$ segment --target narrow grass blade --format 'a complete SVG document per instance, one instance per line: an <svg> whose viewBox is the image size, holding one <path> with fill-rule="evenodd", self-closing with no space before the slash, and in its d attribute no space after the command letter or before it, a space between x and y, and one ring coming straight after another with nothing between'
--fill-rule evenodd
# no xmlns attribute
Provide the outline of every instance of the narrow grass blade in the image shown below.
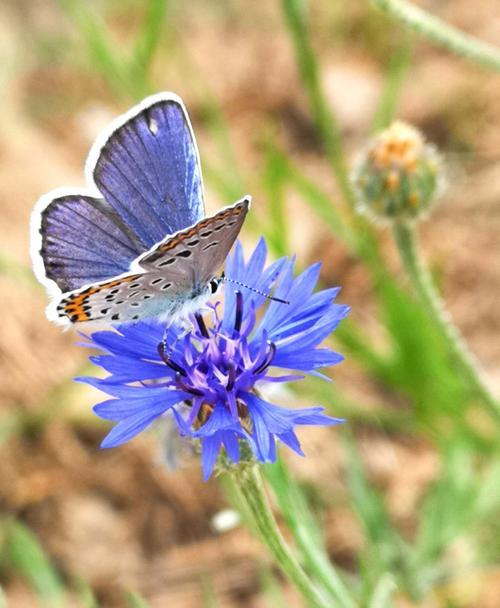
<svg viewBox="0 0 500 608"><path fill-rule="evenodd" d="M455 540L466 532L474 518L474 509L477 498L479 486L476 482L477 474L474 469L470 445L460 440L445 441L441 462L442 470L441 476L429 491L420 509L421 516L415 546L415 561L416 567L430 566L439 559Z"/></svg>
<svg viewBox="0 0 500 608"><path fill-rule="evenodd" d="M318 64L309 39L307 23L306 3L301 0L282 0L282 7L285 19L295 50L296 61L305 91L308 96L313 119L317 129L324 142L327 155L338 181L339 187L345 200L352 209L355 205L354 196L349 182L348 171L343 150L340 128L333 113L330 111L321 87Z"/></svg>
<svg viewBox="0 0 500 608"><path fill-rule="evenodd" d="M7 524L5 532L6 554L7 558L32 587L44 606L48 608L64 608L66 604L64 587L59 575L44 552L36 537L26 526L14 520L10 520Z"/></svg>
<svg viewBox="0 0 500 608"><path fill-rule="evenodd" d="M273 148L274 162L279 165L281 173L286 174L288 186L293 188L299 193L306 204L317 214L320 219L326 223L327 227L347 245L354 248L353 236L350 230L350 227L342 215L337 202L323 189L312 179L307 176L285 153L275 146Z"/></svg>
<svg viewBox="0 0 500 608"><path fill-rule="evenodd" d="M59 4L69 17L85 43L88 55L93 69L98 69L115 91L122 97L134 96L133 88L135 84L128 79L126 65L112 48L105 25L93 10L89 3L78 0L58 0Z"/></svg>
<svg viewBox="0 0 500 608"><path fill-rule="evenodd" d="M277 151L272 143L268 141L264 158L264 168L262 172L262 181L263 187L267 195L269 214L269 227L268 232L270 239L270 244L274 252L278 256L289 254L288 245L288 240L289 224L286 210L285 197L287 177L287 167L282 155Z"/></svg>
<svg viewBox="0 0 500 608"><path fill-rule="evenodd" d="M208 577L203 577L201 582L202 592L202 608L219 608L219 604L212 580Z"/></svg>
<svg viewBox="0 0 500 608"><path fill-rule="evenodd" d="M391 574L387 573L380 577L380 578L375 586L370 599L367 604L367 608L391 608L394 606L393 597L395 591L397 587L394 578Z"/></svg>
<svg viewBox="0 0 500 608"><path fill-rule="evenodd" d="M36 289L42 288L41 286L36 280L31 268L19 262L0 250L0 274L7 276L20 281L27 286Z"/></svg>
<svg viewBox="0 0 500 608"><path fill-rule="evenodd" d="M356 608L356 603L350 594L350 592L330 560L324 547L322 535L301 491L289 473L283 459L279 458L276 463L264 467L265 475L275 494L282 513L295 539L305 565L309 572L320 582L339 608Z"/></svg>
<svg viewBox="0 0 500 608"><path fill-rule="evenodd" d="M373 131L376 132L388 127L395 118L401 90L406 77L410 69L413 52L413 44L409 37L406 37L404 41L395 49L391 56L380 99L373 120Z"/></svg>
<svg viewBox="0 0 500 608"><path fill-rule="evenodd" d="M346 429L343 435L344 452L346 459L346 478L353 507L363 528L367 545L362 551L360 555L365 574L372 580L368 582L371 587L384 572L393 572L398 568L404 567L405 559L404 552L404 544L399 534L393 525L384 503L378 492L369 482L366 476L363 465L352 438Z"/></svg>
<svg viewBox="0 0 500 608"><path fill-rule="evenodd" d="M125 592L125 597L127 604L128 608L151 608L150 604L145 600L143 599L141 595L136 592L132 591Z"/></svg>
<svg viewBox="0 0 500 608"><path fill-rule="evenodd" d="M73 586L76 596L78 599L78 608L99 608L99 605L90 585L82 578L80 577L74 580Z"/></svg>
<svg viewBox="0 0 500 608"><path fill-rule="evenodd" d="M146 75L150 69L154 56L159 46L168 8L168 0L149 0L149 4L147 8L145 17L140 30L137 35L133 56L133 60L136 69L144 75Z"/></svg>
<svg viewBox="0 0 500 608"><path fill-rule="evenodd" d="M281 587L277 578L271 569L267 567L263 568L260 578L261 585L267 608L288 608L288 603L284 595Z"/></svg>

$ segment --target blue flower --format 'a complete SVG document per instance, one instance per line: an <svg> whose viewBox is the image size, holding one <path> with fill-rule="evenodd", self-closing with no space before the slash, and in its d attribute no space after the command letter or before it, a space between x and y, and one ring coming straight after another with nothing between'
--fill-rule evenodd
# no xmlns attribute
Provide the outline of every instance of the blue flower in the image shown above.
<svg viewBox="0 0 500 608"><path fill-rule="evenodd" d="M239 243L226 263L226 279L224 283L224 305L218 302L211 306L210 324L199 312L189 317L190 328L176 324L167 328L158 322L145 322L117 326L114 331L103 331L92 334L89 345L97 347L104 353L90 358L110 374L106 379L79 378L106 393L112 398L94 406L97 416L117 423L102 442L102 447L114 447L131 439L160 417L170 413L181 435L201 442L203 477L208 480L223 447L230 461L237 463L240 458L240 442L246 442L259 462L273 462L276 458L276 439L303 456L295 431L296 425L331 425L342 421L323 414L323 408L287 409L270 403L263 398L266 384L296 380L304 376L291 373L276 376L275 368L319 375L318 369L339 363L343 357L329 348L319 346L349 311L349 307L333 303L339 289L326 289L313 293L319 274L319 264L311 266L297 277L293 276L294 260L283 258L266 266L267 251L262 238L247 263ZM264 296L272 291L275 300L270 301Z"/></svg>

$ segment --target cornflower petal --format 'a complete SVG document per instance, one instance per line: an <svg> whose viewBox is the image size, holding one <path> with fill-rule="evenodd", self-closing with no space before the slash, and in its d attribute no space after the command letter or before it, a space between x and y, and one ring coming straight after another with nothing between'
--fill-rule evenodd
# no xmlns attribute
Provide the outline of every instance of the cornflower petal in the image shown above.
<svg viewBox="0 0 500 608"><path fill-rule="evenodd" d="M209 479L212 473L218 458L222 442L221 432L210 436L203 437L201 441L202 451L202 468L203 478L205 481Z"/></svg>
<svg viewBox="0 0 500 608"><path fill-rule="evenodd" d="M101 448L109 448L118 446L128 441L147 428L164 410L159 405L155 408L148 408L148 410L123 419L106 435L101 444Z"/></svg>
<svg viewBox="0 0 500 608"><path fill-rule="evenodd" d="M96 414L105 419L110 420L120 420L139 413L148 409L153 409L162 413L174 405L185 400L190 397L185 392L169 390L165 391L155 397L148 395L142 398L124 399L111 399L96 405L93 409Z"/></svg>

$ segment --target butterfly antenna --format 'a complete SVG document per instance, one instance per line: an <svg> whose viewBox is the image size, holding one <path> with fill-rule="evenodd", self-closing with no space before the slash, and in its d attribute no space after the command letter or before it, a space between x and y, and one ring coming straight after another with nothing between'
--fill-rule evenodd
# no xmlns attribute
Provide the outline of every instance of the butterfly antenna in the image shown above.
<svg viewBox="0 0 500 608"><path fill-rule="evenodd" d="M264 297L269 300L285 304L289 304L291 303L287 300L273 296L269 294L248 285L244 283L228 277L224 275L221 277L221 281L231 283L245 288Z"/></svg>

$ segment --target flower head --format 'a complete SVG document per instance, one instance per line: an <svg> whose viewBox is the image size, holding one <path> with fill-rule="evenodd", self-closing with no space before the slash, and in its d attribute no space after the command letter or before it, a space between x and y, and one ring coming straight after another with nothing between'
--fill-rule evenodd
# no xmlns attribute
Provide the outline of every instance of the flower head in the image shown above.
<svg viewBox="0 0 500 608"><path fill-rule="evenodd" d="M339 363L342 356L319 344L332 332L349 309L333 302L339 289L328 289L313 293L319 275L319 265L313 265L297 277L293 277L294 261L283 258L266 267L266 244L262 239L248 261L244 261L242 249L239 243L227 262L223 310L220 301L210 306L210 315L195 314L189 317L189 328L176 323L168 328L155 321L115 327L115 331L95 332L89 344L105 352L90 359L109 373L106 379L80 378L113 397L94 407L95 414L117 423L102 442L102 447L112 447L128 441L160 417L171 414L181 435L201 441L203 475L206 480L211 475L222 447L230 460L236 463L240 457L240 442L246 442L257 460L263 462L276 460L276 439L302 454L295 430L296 425L330 425L341 421L323 414L323 408L288 409L269 403L260 392L266 384L296 380L304 376L290 373L276 375L276 369L318 374L317 369ZM264 295L273 289L275 298L289 302L272 301L267 303Z"/></svg>
<svg viewBox="0 0 500 608"><path fill-rule="evenodd" d="M415 128L405 123L397 121L376 136L362 152L352 172L352 181L357 194L359 211L379 220L411 220L421 215L431 204L442 191L444 183L442 175L440 158L434 146L426 143L421 133Z"/></svg>

